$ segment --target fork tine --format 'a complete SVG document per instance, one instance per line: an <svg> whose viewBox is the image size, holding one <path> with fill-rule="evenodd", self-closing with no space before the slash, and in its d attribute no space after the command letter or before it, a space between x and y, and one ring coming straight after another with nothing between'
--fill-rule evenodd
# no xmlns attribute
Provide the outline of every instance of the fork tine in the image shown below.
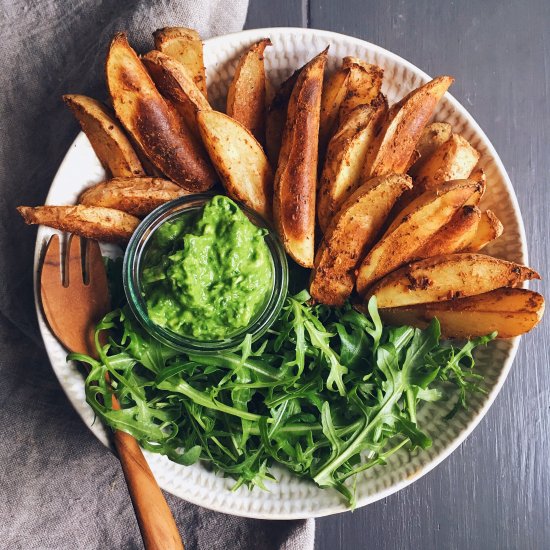
<svg viewBox="0 0 550 550"><path fill-rule="evenodd" d="M80 237L72 233L69 237L66 249L64 268L64 286L75 285L84 285L83 264L83 252Z"/></svg>
<svg viewBox="0 0 550 550"><path fill-rule="evenodd" d="M60 253L60 242L58 234L53 234L47 244L44 255L43 264L42 270L44 270L44 266L50 266L57 268L61 281L61 272L60 268L61 264ZM45 269L48 270L53 268L49 267Z"/></svg>

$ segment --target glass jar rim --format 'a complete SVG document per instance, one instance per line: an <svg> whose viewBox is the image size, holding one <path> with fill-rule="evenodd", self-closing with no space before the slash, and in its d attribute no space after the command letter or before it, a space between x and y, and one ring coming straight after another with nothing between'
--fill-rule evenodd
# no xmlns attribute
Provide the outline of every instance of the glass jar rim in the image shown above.
<svg viewBox="0 0 550 550"><path fill-rule="evenodd" d="M288 285L288 264L284 248L272 227L263 217L238 201L234 201L255 226L266 229L265 241L272 261L273 275L273 284L271 294L266 301L264 306L247 326L224 339L218 340L200 340L178 334L155 323L150 319L144 299L140 289L141 263L151 237L161 225L183 214L199 210L217 194L211 193L203 193L183 196L158 207L145 217L134 232L125 251L123 263L123 285L129 307L133 314L146 331L159 341L181 352L197 354L210 354L222 351L230 351L240 346L249 333L253 342L264 335L280 314L286 297Z"/></svg>

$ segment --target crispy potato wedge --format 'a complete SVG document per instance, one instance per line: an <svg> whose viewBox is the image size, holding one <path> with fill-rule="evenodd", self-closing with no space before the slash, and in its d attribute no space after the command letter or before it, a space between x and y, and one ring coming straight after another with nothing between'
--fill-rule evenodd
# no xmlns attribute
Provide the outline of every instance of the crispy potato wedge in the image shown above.
<svg viewBox="0 0 550 550"><path fill-rule="evenodd" d="M470 145L468 141L458 134L453 134L447 141L438 147L426 161L420 170L419 170L415 179L415 186L422 192L429 189L432 189L445 182L451 180L468 178L475 167L480 157L479 152Z"/></svg>
<svg viewBox="0 0 550 550"><path fill-rule="evenodd" d="M387 120L379 135L377 142L371 149L367 157L362 181L367 181L370 177L383 175L389 173L403 173L406 169L417 143L421 136L438 103L454 80L451 76L440 76L413 91L390 109Z"/></svg>
<svg viewBox="0 0 550 550"><path fill-rule="evenodd" d="M411 179L404 175L390 175L373 179L356 190L344 203L330 224L315 257L315 265L310 284L310 294L317 301L328 305L337 306L343 305L352 292L355 282L355 268L375 239L394 203L403 191L412 187Z"/></svg>
<svg viewBox="0 0 550 550"><path fill-rule="evenodd" d="M188 128L198 137L198 131L195 116L197 111L211 109L210 105L201 91L187 72L182 64L171 57L154 49L141 58L143 63L151 76L157 88L173 105L182 117Z"/></svg>
<svg viewBox="0 0 550 550"><path fill-rule="evenodd" d="M74 94L66 94L62 98L76 117L89 140L99 160L107 172L114 177L144 176L145 172L137 154L128 138L112 113L100 102L87 96Z"/></svg>
<svg viewBox="0 0 550 550"><path fill-rule="evenodd" d="M381 94L376 100L368 105L360 105L354 109L330 141L323 170L320 181L318 200L318 220L321 230L325 231L331 219L342 204L353 192L358 187L366 153L373 141L380 121L383 117L387 109L387 102Z"/></svg>
<svg viewBox="0 0 550 550"><path fill-rule="evenodd" d="M323 77L328 51L328 47L304 66L299 75L288 103L287 116L274 184L274 218L278 232L288 254L299 264L305 267L313 267L314 251L315 218L316 210L315 203L317 180L318 144L321 96L323 81Z"/></svg>
<svg viewBox="0 0 550 550"><path fill-rule="evenodd" d="M196 30L179 27L167 27L158 30L153 33L155 49L160 51L170 56L183 65L190 76L207 99L206 75L203 57L203 45L199 35Z"/></svg>
<svg viewBox="0 0 550 550"><path fill-rule="evenodd" d="M216 181L216 173L209 163L202 145L195 139L183 122L158 91L146 70L134 51L130 46L124 33L117 33L111 43L106 63L107 84L115 111L119 119L146 155L158 169L173 181L187 190L198 192L208 190Z"/></svg>
<svg viewBox="0 0 550 550"><path fill-rule="evenodd" d="M197 121L201 135L209 154L227 192L231 197L242 202L269 220L272 218L273 189L273 174L268 160L261 146L250 132L241 124L227 115L211 110L197 112Z"/></svg>
<svg viewBox="0 0 550 550"><path fill-rule="evenodd" d="M503 225L497 217L490 209L482 213L476 232L464 250L468 252L477 252L483 248L492 241L498 238L503 232Z"/></svg>
<svg viewBox="0 0 550 550"><path fill-rule="evenodd" d="M319 155L321 160L324 157L328 144L336 129L338 122L338 117L341 104L347 92L347 87L350 76L350 71L346 69L341 68L331 75L326 82L323 88L321 103L320 125L319 136Z"/></svg>
<svg viewBox="0 0 550 550"><path fill-rule="evenodd" d="M526 289L510 288L502 288L474 296L448 301L395 308L380 309L380 315L384 322L394 325L409 325L424 329L434 317L439 320L443 338L471 338L483 336L498 331L498 338L515 337L530 331L540 322L545 308L544 298L540 294Z"/></svg>
<svg viewBox="0 0 550 550"><path fill-rule="evenodd" d="M188 194L184 189L170 181L164 179L151 177L133 177L131 178L115 178L92 186L84 190L79 197L78 203L88 206L99 206L123 211L138 217L143 217L162 204Z"/></svg>
<svg viewBox="0 0 550 550"><path fill-rule="evenodd" d="M409 172L415 178L418 171L429 157L434 153L437 148L448 140L452 134L452 127L449 123L443 122L434 122L427 125L424 129L417 144L413 154L416 158L411 162Z"/></svg>
<svg viewBox="0 0 550 550"><path fill-rule="evenodd" d="M405 211L401 213L379 241L363 260L358 270L357 281L357 289L360 294L364 294L371 285L381 278L408 262L416 258L417 251L422 247L445 225L449 222L455 213L471 196L478 188L478 183L468 180L460 180L443 184L439 190L428 191L416 199Z"/></svg>
<svg viewBox="0 0 550 550"><path fill-rule="evenodd" d="M394 230L399 225L413 212L417 209L419 205L424 204L426 197L429 197L433 195L427 195L428 191L417 196L412 200L407 202L405 207L396 214L385 233L388 234ZM477 181L467 178L469 179L458 180L447 182L441 186L442 192L445 192L450 187L465 185L474 189L472 193L464 204L465 205L476 205L479 201L482 190L482 186ZM437 194L438 189L433 189L429 192L434 192ZM399 200L396 206L402 206ZM409 195L408 192L403 195Z"/></svg>
<svg viewBox="0 0 550 550"><path fill-rule="evenodd" d="M538 273L528 267L515 263L480 254L461 253L434 257L418 261L405 266L391 273L375 284L366 296L365 300L376 294L379 308L398 307L423 303L438 302L477 295L504 287L513 287L531 279L540 279Z"/></svg>
<svg viewBox="0 0 550 550"><path fill-rule="evenodd" d="M343 57L342 69L349 71L349 79L346 88L346 93L341 103L339 111L339 124L346 120L352 110L359 105L364 105L369 103L379 96L381 88L384 73L383 69L375 65L369 64L360 59L353 57Z"/></svg>
<svg viewBox="0 0 550 550"><path fill-rule="evenodd" d="M468 245L475 236L481 216L481 211L475 206L465 205L456 212L449 222L445 225L422 247L416 253L417 258L421 259L436 256L456 253L465 250Z"/></svg>
<svg viewBox="0 0 550 550"><path fill-rule="evenodd" d="M265 143L266 96L266 80L264 62L264 49L272 44L269 38L264 38L250 47L240 58L228 91L226 113L247 128L261 145Z"/></svg>
<svg viewBox="0 0 550 550"><path fill-rule="evenodd" d="M100 241L120 243L127 242L140 222L138 218L129 214L114 209L92 206L78 205L74 206L43 206L35 207L19 206L18 210L26 223L30 225L36 224L45 225L57 229L70 232L80 236Z"/></svg>
<svg viewBox="0 0 550 550"><path fill-rule="evenodd" d="M267 111L266 122L266 137L265 141L266 147L266 152L272 166L277 166L287 115L288 105L294 86L303 67L296 71L280 85L279 89L275 93Z"/></svg>

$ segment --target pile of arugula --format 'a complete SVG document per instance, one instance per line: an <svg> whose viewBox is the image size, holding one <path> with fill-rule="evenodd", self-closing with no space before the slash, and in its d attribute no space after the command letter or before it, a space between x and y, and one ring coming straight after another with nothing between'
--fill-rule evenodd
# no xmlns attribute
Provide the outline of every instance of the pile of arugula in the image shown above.
<svg viewBox="0 0 550 550"><path fill-rule="evenodd" d="M483 392L480 375L473 373L472 349L493 339L495 334L467 342L461 349L440 342L440 325L435 319L426 330L382 326L374 297L368 304L369 317L347 306L339 309L308 305L309 295L304 291L287 299L282 315L261 342L253 345L248 337L238 351L205 356L181 354L151 338L124 307L108 314L97 328L96 341L99 360L73 353L69 358L87 363L92 367L86 380L86 398L98 417L110 427L131 433L145 449L164 454L177 463L188 465L200 460L209 462L213 468L236 479L236 488L243 484L265 488L264 479L273 479L270 468L275 462L322 487L333 487L341 493L351 508L355 505L353 475L384 462L403 446L425 449L431 445L431 439L417 424L417 409L422 402L450 398L456 401L449 417L466 404L468 392ZM113 390L123 407L114 411L111 406ZM103 346L98 335L106 330L110 340ZM108 373L112 384L105 382Z"/></svg>

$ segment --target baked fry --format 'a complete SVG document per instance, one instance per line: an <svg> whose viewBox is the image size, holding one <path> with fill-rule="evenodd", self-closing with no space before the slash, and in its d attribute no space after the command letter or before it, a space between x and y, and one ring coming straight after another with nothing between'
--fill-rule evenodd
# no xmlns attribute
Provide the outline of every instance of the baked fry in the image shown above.
<svg viewBox="0 0 550 550"><path fill-rule="evenodd" d="M239 122L249 130L260 144L265 144L266 104L266 80L264 62L264 49L272 44L269 38L264 38L250 47L241 57L228 91L226 113Z"/></svg>
<svg viewBox="0 0 550 550"><path fill-rule="evenodd" d="M188 194L184 189L168 180L151 177L134 177L132 178L115 178L92 186L84 190L79 197L78 202L83 205L90 206L97 206L119 210L137 217L143 217L162 204Z"/></svg>
<svg viewBox="0 0 550 550"><path fill-rule="evenodd" d="M327 57L326 49L304 67L299 75L288 103L287 116L274 184L274 217L277 229L287 252L296 262L305 267L313 267L314 253L315 209L315 199L317 180L318 143L321 95L323 80L323 75Z"/></svg>
<svg viewBox="0 0 550 550"><path fill-rule="evenodd" d="M80 236L100 241L108 242L123 243L128 241L140 222L138 218L129 214L114 209L92 206L77 205L75 206L43 206L35 207L19 206L18 210L27 224L31 225L38 224L73 233Z"/></svg>
<svg viewBox="0 0 550 550"><path fill-rule="evenodd" d="M375 284L365 297L365 303L371 295L376 295L379 308L407 306L415 304L437 302L477 295L504 287L515 287L527 280L540 279L540 275L528 267L515 263L480 254L462 253L434 257L418 261L405 266L391 273Z"/></svg>
<svg viewBox="0 0 550 550"><path fill-rule="evenodd" d="M544 312L545 304L543 296L527 289L511 288L502 288L485 293L457 300L392 308L380 309L379 313L384 322L399 326L408 325L424 329L433 318L437 318L440 324L442 336L446 338L469 338L480 337L497 331L499 338L508 338L518 336L532 330L540 321Z"/></svg>
<svg viewBox="0 0 550 550"><path fill-rule="evenodd" d="M100 162L108 173L114 177L144 176L145 172L137 154L128 138L113 114L100 102L87 96L74 94L65 94L63 99L78 120Z"/></svg>
<svg viewBox="0 0 550 550"><path fill-rule="evenodd" d="M202 111L197 114L197 121L200 132L211 159L229 196L244 203L249 207L269 220L272 218L273 188L273 174L267 158L261 146L250 132L240 123L227 115L216 111Z"/></svg>

